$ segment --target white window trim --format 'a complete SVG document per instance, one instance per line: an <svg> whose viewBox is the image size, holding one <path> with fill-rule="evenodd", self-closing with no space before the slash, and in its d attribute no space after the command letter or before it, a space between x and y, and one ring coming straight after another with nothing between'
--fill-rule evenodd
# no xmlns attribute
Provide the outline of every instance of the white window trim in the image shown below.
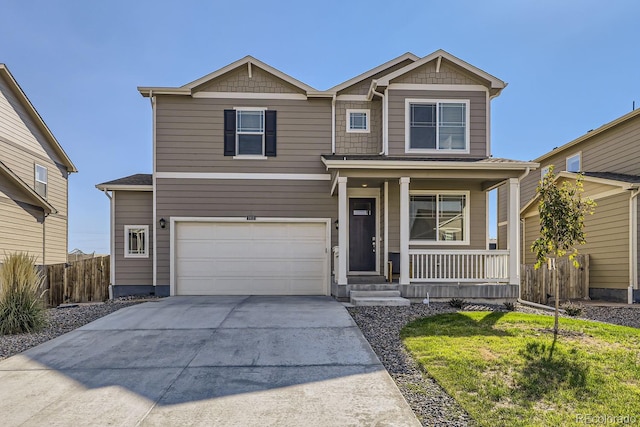
<svg viewBox="0 0 640 427"><path fill-rule="evenodd" d="M565 169L568 173L569 171L569 160L577 157L578 159L579 166L578 171L571 171L575 173L580 172L581 172L583 168L582 165L581 151L579 152L574 154L566 157L565 162Z"/></svg>
<svg viewBox="0 0 640 427"><path fill-rule="evenodd" d="M265 145L266 123L266 118L264 112L269 108L263 107L234 107L234 110L236 110L236 122L235 139L236 155L232 158L237 159L253 160L260 159L268 159L265 155ZM259 111L263 112L263 132L261 133L262 137L262 155L254 154L241 154L238 152L239 148L239 134L251 134L256 135L259 133L253 132L244 132L240 133L238 130L238 111Z"/></svg>
<svg viewBox="0 0 640 427"><path fill-rule="evenodd" d="M546 166L545 166L540 169L540 179L542 180L547 173L550 168L550 165Z"/></svg>
<svg viewBox="0 0 640 427"><path fill-rule="evenodd" d="M35 189L37 194L37 191L35 187L35 183L38 182L43 183L45 186L45 196L39 195L45 199L49 198L48 197L48 168L44 166L37 163L35 163L34 170L34 188ZM37 176L38 176L37 171L38 167L39 167L45 170L47 178L47 181L43 181L39 180Z"/></svg>
<svg viewBox="0 0 640 427"><path fill-rule="evenodd" d="M412 190L408 193L410 197L414 195L430 195L438 197L440 196L457 195L464 195L466 199L464 218L464 240L458 241L442 241L434 240L436 241L424 240L410 240L408 244L415 246L432 246L447 245L447 246L454 245L470 245L470 216L471 204L470 193L469 191L447 190ZM406 218L406 221L410 221L410 218Z"/></svg>
<svg viewBox="0 0 640 427"><path fill-rule="evenodd" d="M405 153L453 153L466 154L470 153L470 101L466 99L423 99L407 98L405 101ZM463 103L466 105L465 112L465 119L466 123L465 132L465 150L449 149L431 149L411 148L410 139L410 104L419 104L421 103L435 103L437 106L441 103ZM437 122L436 131L436 148L438 143L439 127ZM440 109L436 108L436 112Z"/></svg>
<svg viewBox="0 0 640 427"><path fill-rule="evenodd" d="M124 258L149 258L149 225L124 225ZM144 230L146 238L145 239L145 243L144 254L129 254L129 229L136 229L140 228Z"/></svg>
<svg viewBox="0 0 640 427"><path fill-rule="evenodd" d="M370 109L346 109L346 133L370 133ZM350 129L350 122L351 124L350 117L351 113L364 113L366 117L366 129Z"/></svg>

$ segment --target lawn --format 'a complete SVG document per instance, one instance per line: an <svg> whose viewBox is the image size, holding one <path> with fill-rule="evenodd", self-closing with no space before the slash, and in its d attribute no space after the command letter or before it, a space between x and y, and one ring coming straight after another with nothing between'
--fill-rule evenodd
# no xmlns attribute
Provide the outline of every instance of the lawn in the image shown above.
<svg viewBox="0 0 640 427"><path fill-rule="evenodd" d="M404 344L420 366L463 406L480 426L561 426L595 424L620 425L640 425L640 329L574 319L561 318L559 338L554 342L553 331L553 317L513 312L459 312L428 317L408 324L401 333Z"/></svg>

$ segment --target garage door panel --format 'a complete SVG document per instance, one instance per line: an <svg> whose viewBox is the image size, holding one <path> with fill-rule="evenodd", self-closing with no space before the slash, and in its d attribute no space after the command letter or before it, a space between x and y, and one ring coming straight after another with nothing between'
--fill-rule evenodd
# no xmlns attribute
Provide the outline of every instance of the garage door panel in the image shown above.
<svg viewBox="0 0 640 427"><path fill-rule="evenodd" d="M326 222L292 223L283 222L263 223L204 222L180 223L176 224L175 247L175 294L183 295L326 295L328 288L328 274L327 227Z"/></svg>

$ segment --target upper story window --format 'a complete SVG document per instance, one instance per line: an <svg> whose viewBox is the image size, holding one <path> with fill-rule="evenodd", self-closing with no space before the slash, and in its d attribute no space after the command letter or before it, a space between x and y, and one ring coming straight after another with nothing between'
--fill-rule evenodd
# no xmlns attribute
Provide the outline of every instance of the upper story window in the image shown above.
<svg viewBox="0 0 640 427"><path fill-rule="evenodd" d="M467 208L469 194L465 192L447 192L413 191L410 195L410 241L417 244L424 243L437 243L450 242L458 244L468 244L469 209Z"/></svg>
<svg viewBox="0 0 640 427"><path fill-rule="evenodd" d="M149 258L149 225L125 225L124 230L124 238L125 242L124 255L125 258Z"/></svg>
<svg viewBox="0 0 640 427"><path fill-rule="evenodd" d="M469 101L464 100L459 101L406 99L406 151L417 152L451 151L462 152L469 152Z"/></svg>
<svg viewBox="0 0 640 427"><path fill-rule="evenodd" d="M48 172L46 167L36 164L35 165L35 186L34 186L36 193L46 199L47 198L48 182Z"/></svg>
<svg viewBox="0 0 640 427"><path fill-rule="evenodd" d="M366 109L346 109L347 121L347 132L352 133L370 133L369 122L370 110Z"/></svg>
<svg viewBox="0 0 640 427"><path fill-rule="evenodd" d="M276 156L276 111L270 110L263 108L238 107L232 110L224 110L224 155L247 159L263 159Z"/></svg>
<svg viewBox="0 0 640 427"><path fill-rule="evenodd" d="M571 172L580 172L581 170L581 155L582 154L578 153L577 154L570 156L566 158L566 171Z"/></svg>
<svg viewBox="0 0 640 427"><path fill-rule="evenodd" d="M236 138L237 138L236 151L236 155L255 155L264 156L264 110L236 110L237 116L236 125L237 123Z"/></svg>

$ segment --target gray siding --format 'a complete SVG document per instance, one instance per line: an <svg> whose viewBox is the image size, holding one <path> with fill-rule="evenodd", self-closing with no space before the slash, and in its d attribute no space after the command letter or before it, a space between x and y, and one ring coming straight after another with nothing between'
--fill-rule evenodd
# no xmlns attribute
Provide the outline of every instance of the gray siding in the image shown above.
<svg viewBox="0 0 640 427"><path fill-rule="evenodd" d="M263 70L256 65L252 65L252 74L249 78L248 66L241 66L219 77L213 81L198 88L198 91L215 92L239 92L262 93L303 93L301 89Z"/></svg>
<svg viewBox="0 0 640 427"><path fill-rule="evenodd" d="M35 163L48 169L48 192L47 201L59 212L49 216L45 221L45 258L39 261L48 264L67 262L67 203L68 185L66 168L60 164L60 159L34 121L1 76L0 79L0 159L31 188L35 188ZM41 224L30 220L31 215L23 210L15 209L16 203L11 211L3 211L2 219L3 227L8 235L18 235L35 236L43 233ZM5 238L0 245L0 251L17 251L24 247L18 240ZM18 197L15 189L4 193L4 197ZM7 187L13 186L0 174L0 183ZM42 256L42 238L39 252Z"/></svg>
<svg viewBox="0 0 640 427"><path fill-rule="evenodd" d="M203 99L164 96L158 97L156 119L156 167L158 172L252 172L275 173L327 173L320 159L320 153L331 153L331 101L318 99L306 101L289 100ZM241 106L254 107L266 107L277 112L277 156L259 160L242 160L223 155L223 110Z"/></svg>
<svg viewBox="0 0 640 427"><path fill-rule="evenodd" d="M5 253L16 252L26 252L36 257L36 263L43 264L43 254L44 240L43 236L44 228L42 222L44 218L43 212L41 208L33 206L20 200L20 195L4 186L0 183L0 234L0 259L3 258Z"/></svg>
<svg viewBox="0 0 640 427"><path fill-rule="evenodd" d="M115 207L115 252L112 256L115 263L116 271L114 283L119 286L124 285L153 285L153 231L154 227L153 218L153 192L121 191L114 191ZM124 258L124 229L125 225L149 225L149 258Z"/></svg>
<svg viewBox="0 0 640 427"><path fill-rule="evenodd" d="M437 60L433 60L391 81L391 83L426 84L453 84L476 85L485 85L487 84L476 76L452 63L449 63L446 59L442 59L440 69L436 73L437 65Z"/></svg>
<svg viewBox="0 0 640 427"><path fill-rule="evenodd" d="M370 102L364 101L336 101L336 154L379 154L382 150L382 114L381 103L379 100ZM347 109L369 109L370 113L369 117L370 123L369 125L370 133L349 133L346 131L348 123L346 113Z"/></svg>
<svg viewBox="0 0 640 427"><path fill-rule="evenodd" d="M403 155L424 157L425 154L405 153L405 99L433 99L470 100L470 153L465 154L443 151L442 153L428 154L428 157L486 157L487 108L486 110L487 93L483 91L451 91L389 90L388 112L389 130L389 156Z"/></svg>
<svg viewBox="0 0 640 427"><path fill-rule="evenodd" d="M156 184L157 192L157 218L163 217L168 220L172 217L234 217L245 218L249 215L260 217L301 218L330 218L333 222L337 217L337 197L330 196L330 181L256 180L233 180L179 179L158 179ZM169 266L170 260L169 247L170 231L168 226L165 230L159 229L157 235L158 242L157 263L157 285L169 285ZM332 226L332 246L337 244L337 231Z"/></svg>
<svg viewBox="0 0 640 427"><path fill-rule="evenodd" d="M470 221L470 245L432 245L418 246L427 249L442 249L453 250L478 249L482 250L487 248L486 211L486 193L481 190L479 182L476 184L470 183L464 186L454 182L450 182L433 180L429 181L423 180L412 180L410 183L410 190L448 190L469 191ZM395 180L389 182L389 252L399 252L400 246L399 236L400 230L400 207L399 182Z"/></svg>

